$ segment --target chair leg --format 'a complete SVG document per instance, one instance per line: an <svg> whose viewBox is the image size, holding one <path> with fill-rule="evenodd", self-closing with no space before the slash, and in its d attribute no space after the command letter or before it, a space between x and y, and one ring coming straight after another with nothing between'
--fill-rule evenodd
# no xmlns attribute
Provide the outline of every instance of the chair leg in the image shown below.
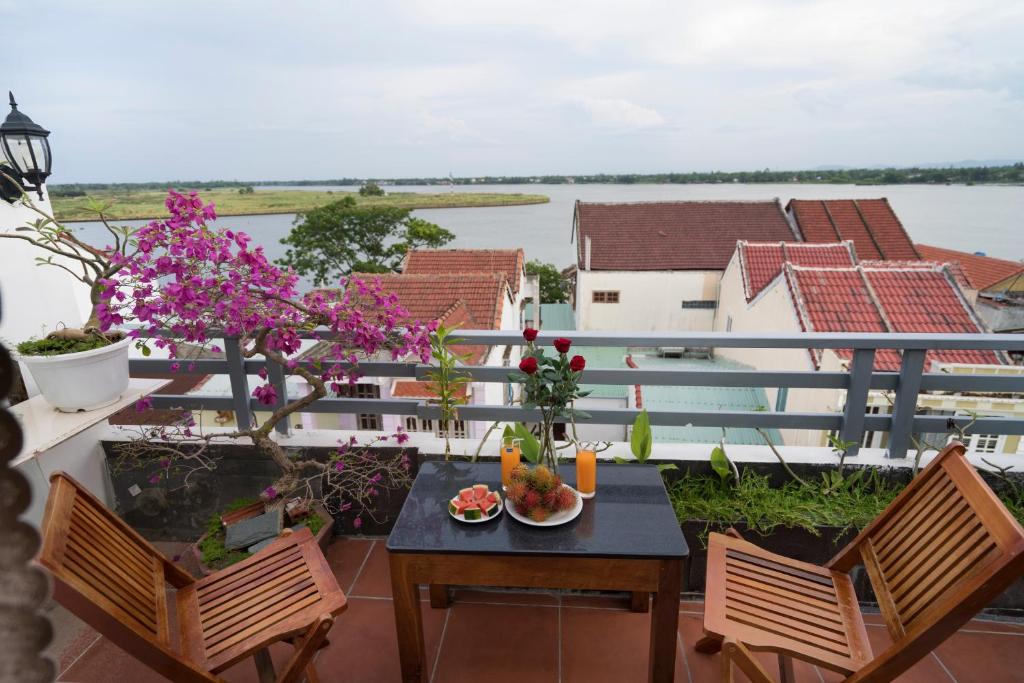
<svg viewBox="0 0 1024 683"><path fill-rule="evenodd" d="M259 683L274 683L276 676L272 660L268 648L264 648L254 653L253 658L257 672Z"/></svg>
<svg viewBox="0 0 1024 683"><path fill-rule="evenodd" d="M749 650L741 643L732 639L724 639L722 649L722 657L733 663L749 678L752 683L775 683L770 675L761 665ZM731 677L732 673L731 665L727 674ZM722 678L730 683L732 678ZM723 677L726 671L723 664Z"/></svg>
<svg viewBox="0 0 1024 683"><path fill-rule="evenodd" d="M312 683L319 679L314 669L313 659L320 645L333 625L334 619L330 614L323 614L317 620L298 644L284 672L276 679L276 683L299 683L304 676Z"/></svg>
<svg viewBox="0 0 1024 683"><path fill-rule="evenodd" d="M792 658L781 654L778 655L779 662L780 678L781 683L795 683L795 677L794 666Z"/></svg>
<svg viewBox="0 0 1024 683"><path fill-rule="evenodd" d="M715 654L722 650L722 638L718 636L709 635L705 635L694 645L694 650L703 654Z"/></svg>

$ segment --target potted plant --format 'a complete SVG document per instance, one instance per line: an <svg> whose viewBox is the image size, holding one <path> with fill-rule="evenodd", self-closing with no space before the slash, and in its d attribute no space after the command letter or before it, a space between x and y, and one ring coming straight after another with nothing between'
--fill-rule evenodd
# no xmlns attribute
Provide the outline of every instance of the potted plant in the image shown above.
<svg viewBox="0 0 1024 683"><path fill-rule="evenodd" d="M298 293L298 275L273 265L246 234L211 225L215 212L194 193L186 195L171 191L166 202L171 217L145 225L134 234L140 248L114 261L123 267L107 280L97 312L101 330L132 320L142 324L129 333L143 345L153 344L177 358L179 342L213 349L211 334L237 338L244 358L264 361L268 367L258 372L264 381L251 394L270 413L265 419L240 424L233 430L206 432L186 410L173 424L141 426L135 438L116 444L114 468L146 468L151 472L150 483L189 487L192 473L214 471L220 463L216 444L244 439L275 464L281 475L259 494L268 505L281 508L296 496L310 505L319 500L333 515L351 511L354 529L360 528L363 513L371 514L377 497L387 490L407 485L410 462L404 450L384 457L377 453L384 441L402 445L409 437L400 429L359 446L354 436L341 444L331 458L319 459L300 452L288 452L273 436L275 425L329 394L340 395L360 377L358 359L390 351L393 358L413 358L426 363L430 357L430 336L437 324L413 322L394 296L384 291L379 283L343 277L341 290ZM299 332L320 330L325 349L315 361L298 360L303 345ZM286 381L270 382L271 369L282 377L299 376L311 389L297 397L279 391ZM144 411L150 404L145 398L135 407Z"/></svg>
<svg viewBox="0 0 1024 683"><path fill-rule="evenodd" d="M40 217L14 232L0 233L0 238L20 240L30 243L45 254L36 258L38 264L60 268L88 287L93 312L81 328L60 328L41 339L30 339L17 344L18 359L26 366L44 398L57 409L66 412L95 409L116 402L128 386L128 357L130 338L113 328L100 329L97 313L109 280L120 271L124 259L138 249L130 227L112 226L105 215L109 205L94 203L89 206L111 235L112 244L101 248L82 241L53 217L35 205L24 192L20 201ZM1 169L0 175L10 179Z"/></svg>
<svg viewBox="0 0 1024 683"><path fill-rule="evenodd" d="M558 355L553 357L545 355L543 348L536 345L537 330L528 327L523 334L526 343L526 352L519 365L520 373L509 373L510 381L523 383L524 387L523 408L539 408L542 418L540 428L540 453L545 465L553 472L557 473L558 461L553 430L554 423L560 418L569 421L589 418L588 414L573 407L574 400L587 396L590 392L580 390L579 379L585 366L585 359L578 355L569 358L568 353L572 343L570 339L563 338L554 339L553 345Z"/></svg>

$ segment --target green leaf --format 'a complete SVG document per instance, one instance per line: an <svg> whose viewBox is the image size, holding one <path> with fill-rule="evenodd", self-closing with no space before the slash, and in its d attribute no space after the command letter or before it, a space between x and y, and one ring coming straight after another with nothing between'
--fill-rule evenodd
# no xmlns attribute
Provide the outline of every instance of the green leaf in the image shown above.
<svg viewBox="0 0 1024 683"><path fill-rule="evenodd" d="M722 482L726 482L733 474L732 470L725 452L721 446L716 446L713 450L710 457L710 462L712 468L720 478Z"/></svg>
<svg viewBox="0 0 1024 683"><path fill-rule="evenodd" d="M572 417L576 419L591 419L592 416L587 412L575 409L569 409L569 412Z"/></svg>
<svg viewBox="0 0 1024 683"><path fill-rule="evenodd" d="M508 439L514 438L514 431L511 425L506 424L503 430L502 436L503 440Z"/></svg>
<svg viewBox="0 0 1024 683"><path fill-rule="evenodd" d="M521 440L520 446L522 455L532 464L536 464L540 461L541 455L540 444L536 437L521 423L516 423L514 430L515 437Z"/></svg>
<svg viewBox="0 0 1024 683"><path fill-rule="evenodd" d="M631 437L631 449L634 456L641 463L646 462L651 453L653 441L649 417L646 409L640 412L635 419L632 430Z"/></svg>
<svg viewBox="0 0 1024 683"><path fill-rule="evenodd" d="M144 357L147 357L151 355L151 349L143 343L139 348L140 351Z"/></svg>
<svg viewBox="0 0 1024 683"><path fill-rule="evenodd" d="M620 456L616 456L612 459L618 464L625 464L629 462L628 460Z"/></svg>
<svg viewBox="0 0 1024 683"><path fill-rule="evenodd" d="M679 470L676 464L670 463L659 463L657 466L658 472L662 473L666 471L670 471Z"/></svg>

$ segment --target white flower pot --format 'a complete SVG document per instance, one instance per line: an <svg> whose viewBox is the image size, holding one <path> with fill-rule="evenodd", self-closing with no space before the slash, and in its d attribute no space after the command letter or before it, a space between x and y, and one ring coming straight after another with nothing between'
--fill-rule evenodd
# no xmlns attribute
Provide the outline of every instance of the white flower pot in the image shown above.
<svg viewBox="0 0 1024 683"><path fill-rule="evenodd" d="M51 356L33 356L19 355L18 360L27 366L41 393L48 402L62 412L72 412L97 409L114 403L123 395L129 384L129 371L128 366L130 337L105 347L81 352Z"/></svg>

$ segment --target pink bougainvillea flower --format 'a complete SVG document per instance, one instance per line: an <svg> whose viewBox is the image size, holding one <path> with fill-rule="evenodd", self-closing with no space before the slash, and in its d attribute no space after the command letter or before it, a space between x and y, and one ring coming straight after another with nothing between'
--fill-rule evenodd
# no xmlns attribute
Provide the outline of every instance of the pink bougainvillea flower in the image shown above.
<svg viewBox="0 0 1024 683"><path fill-rule="evenodd" d="M135 403L135 410L138 414L146 411L152 409L152 400L149 396L138 399Z"/></svg>
<svg viewBox="0 0 1024 683"><path fill-rule="evenodd" d="M253 390L252 394L262 405L271 406L276 404L278 397L276 389L272 384L265 384L257 387Z"/></svg>

